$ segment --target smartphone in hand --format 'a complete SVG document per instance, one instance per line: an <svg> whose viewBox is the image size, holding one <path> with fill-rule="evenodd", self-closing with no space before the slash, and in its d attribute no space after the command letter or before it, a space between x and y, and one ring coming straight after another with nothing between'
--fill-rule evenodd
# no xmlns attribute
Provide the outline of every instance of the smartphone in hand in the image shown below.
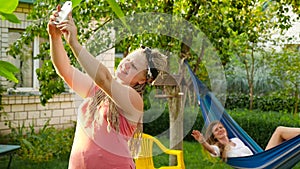
<svg viewBox="0 0 300 169"><path fill-rule="evenodd" d="M58 12L58 15L60 16L57 17L55 22L54 23L54 24L58 24L63 21L67 19L68 15L72 10L72 2L70 1L66 1L63 6L62 5L61 11Z"/></svg>

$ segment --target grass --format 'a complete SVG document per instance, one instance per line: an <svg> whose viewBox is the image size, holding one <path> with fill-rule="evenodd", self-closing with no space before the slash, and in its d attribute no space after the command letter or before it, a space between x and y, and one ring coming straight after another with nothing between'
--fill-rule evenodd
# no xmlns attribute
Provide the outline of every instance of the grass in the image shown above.
<svg viewBox="0 0 300 169"><path fill-rule="evenodd" d="M187 169L203 169L201 168L210 169L220 169L218 168L226 169L230 169L231 167L219 161L218 160L217 162L215 158L209 158L209 156L203 156L202 150L201 147L198 143L194 142L184 142L184 157L185 165ZM30 161L22 160L16 156L15 156L12 161L10 169L66 169L68 166L68 158L60 159L54 159L51 161L39 163L32 162ZM166 155L159 155L154 157L154 162L156 167L165 166L169 165L168 164L169 157ZM9 160L8 156L5 156L0 158L0 168L6 168ZM292 169L300 169L300 163L299 163Z"/></svg>
<svg viewBox="0 0 300 169"><path fill-rule="evenodd" d="M185 165L187 169L200 169L204 168L211 169L220 169L218 168L226 169L230 169L231 167L215 158L209 156L205 156L203 152L202 148L199 143L193 142L186 142L185 140L184 145L184 157ZM154 161L155 167L160 168L158 167L164 166L168 166L169 162L169 156L164 154L162 154L154 157ZM154 146L154 150L155 152L155 148Z"/></svg>

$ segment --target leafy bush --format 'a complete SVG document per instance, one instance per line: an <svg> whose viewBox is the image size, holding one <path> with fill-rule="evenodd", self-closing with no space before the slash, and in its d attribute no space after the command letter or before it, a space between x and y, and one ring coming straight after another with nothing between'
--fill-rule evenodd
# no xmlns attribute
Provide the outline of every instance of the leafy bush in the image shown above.
<svg viewBox="0 0 300 169"><path fill-rule="evenodd" d="M158 135L168 130L170 126L169 112L168 109L167 104L164 111L158 118L157 118L150 122L145 122L143 125L143 132L154 136L157 135ZM189 126L193 126L191 130L196 129L198 129L203 126L204 122L203 118L202 118L201 114L195 115L195 112L190 112L190 110L186 110L184 113L184 123L183 121L184 127ZM151 111L147 112L155 117L157 117L155 113L157 113L158 112L154 110L156 109L151 109L149 110ZM187 134L187 136L185 138L186 141L192 141L194 140L190 134ZM184 131L189 130L191 129L184 129ZM187 124L189 125L184 125ZM195 118L196 116L196 120Z"/></svg>
<svg viewBox="0 0 300 169"><path fill-rule="evenodd" d="M37 77L38 75L38 80L40 81L40 85L39 90L41 92L40 101L41 99L41 104L44 105L48 102L49 99L53 98L54 94L59 94L65 91L65 88L63 80L59 77L57 73L55 72L54 67L51 61L52 60L45 60L41 68L38 68L36 71Z"/></svg>
<svg viewBox="0 0 300 169"><path fill-rule="evenodd" d="M18 155L22 159L26 160L27 159L34 162L42 162L51 160L55 157L56 158L63 158L69 155L71 149L74 133L74 128L70 128L63 130L58 130L53 127L49 126L49 119L42 128L37 133L33 124L29 128L25 128L23 124L15 128L11 128L11 132L8 136L11 143L21 145L21 149L18 151Z"/></svg>
<svg viewBox="0 0 300 169"><path fill-rule="evenodd" d="M294 108L294 105L296 101L295 98L276 94L272 95L264 96L254 96L253 105L253 109L257 109L263 111L267 111L286 112L292 112ZM225 108L229 110L231 110L237 108L249 108L249 99L250 101L249 95L243 94L239 94L233 93L228 96L226 101ZM299 104L298 108L299 106L300 108L300 102Z"/></svg>
<svg viewBox="0 0 300 169"><path fill-rule="evenodd" d="M299 117L296 117L290 113L269 112L255 111L237 109L229 112L229 113L232 117L250 136L252 138L264 149L266 146L272 134L276 128L276 127L281 126L295 127L299 127L300 125Z"/></svg>
<svg viewBox="0 0 300 169"><path fill-rule="evenodd" d="M152 121L148 122L144 122L143 127L143 132L146 133L151 133L153 135L157 135L161 133L163 132L161 131L166 131L169 127L170 119L169 121L169 116L168 107L165 107L165 108L161 115L156 119ZM146 113L152 114L150 115L155 116L156 113L160 113L159 111L155 111L155 109L151 109Z"/></svg>

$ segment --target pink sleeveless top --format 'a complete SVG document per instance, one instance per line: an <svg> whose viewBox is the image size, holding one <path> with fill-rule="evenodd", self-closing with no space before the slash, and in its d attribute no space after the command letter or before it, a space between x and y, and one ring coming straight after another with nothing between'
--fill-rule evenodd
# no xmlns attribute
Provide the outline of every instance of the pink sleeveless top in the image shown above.
<svg viewBox="0 0 300 169"><path fill-rule="evenodd" d="M129 140L132 136L137 126L130 124L124 116L120 114L119 119L119 132L116 132L112 127L110 131L107 130L108 123L106 119L106 114L109 106L107 101L102 106L101 105L96 113L100 113L101 123L93 126L84 124L84 114L86 113L88 104L88 100L84 101L79 109L77 123L74 140L70 156L69 165L69 169L134 169L135 167L134 163L129 150L128 143Z"/></svg>

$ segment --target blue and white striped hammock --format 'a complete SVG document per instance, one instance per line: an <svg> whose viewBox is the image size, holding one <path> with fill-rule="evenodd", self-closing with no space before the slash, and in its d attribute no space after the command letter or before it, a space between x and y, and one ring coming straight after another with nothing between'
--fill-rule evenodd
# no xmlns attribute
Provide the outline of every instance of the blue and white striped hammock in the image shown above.
<svg viewBox="0 0 300 169"><path fill-rule="evenodd" d="M271 149L265 151L243 130L226 111L222 105L214 95L203 83L199 80L191 69L187 61L185 59L185 63L187 67L192 80L202 114L206 126L211 122L215 120L219 120L224 126L227 130L229 138L236 137L240 139L250 148L254 155L244 157L240 157L228 158L227 163L234 168L244 168L251 169L255 168L274 169L287 169L291 168L295 165L300 161L300 135L290 140L286 141L279 145Z"/></svg>

